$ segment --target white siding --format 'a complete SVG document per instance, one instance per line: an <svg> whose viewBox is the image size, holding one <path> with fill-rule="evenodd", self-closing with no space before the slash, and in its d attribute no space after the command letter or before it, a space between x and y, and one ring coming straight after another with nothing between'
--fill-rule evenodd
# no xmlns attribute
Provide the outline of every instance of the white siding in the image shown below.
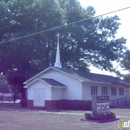
<svg viewBox="0 0 130 130"><path fill-rule="evenodd" d="M127 98L130 98L130 88L126 88L125 90L125 94Z"/></svg>
<svg viewBox="0 0 130 130"><path fill-rule="evenodd" d="M42 78L50 78L55 79L55 80L60 82L61 83L62 83L67 86L67 89L64 90L64 99L68 99L73 100L77 99L78 100L82 100L82 89L81 82L79 82L79 80L72 77L68 75L64 74L61 72L51 69L52 70L50 70L39 77Z"/></svg>
<svg viewBox="0 0 130 130"><path fill-rule="evenodd" d="M54 100L59 100L64 99L64 89L62 88L51 88L52 94L51 95L51 99Z"/></svg>
<svg viewBox="0 0 130 130"><path fill-rule="evenodd" d="M37 81L33 83L28 87L28 98L29 100L33 100L34 98L34 92L35 88L45 88L45 100L51 100L51 88L42 82L41 81Z"/></svg>
<svg viewBox="0 0 130 130"><path fill-rule="evenodd" d="M119 95L119 89L120 87L124 88L124 86L110 85L106 84L108 85L103 84L99 84L89 83L82 83L82 95L83 93L82 98L84 100L92 100L91 91L91 86L98 86L98 95L102 95L102 87L105 86L103 87L108 87L108 95L110 99L111 100L121 98L126 96L126 92L124 90L124 95ZM113 96L112 94L111 96L111 87L116 87L117 94Z"/></svg>
<svg viewBox="0 0 130 130"><path fill-rule="evenodd" d="M82 88L82 100L91 100L91 88L88 84L84 83L81 85L83 85Z"/></svg>
<svg viewBox="0 0 130 130"><path fill-rule="evenodd" d="M108 87L108 94L110 98L110 100L115 99L116 99L127 96L126 95L126 93L124 91L125 95L123 96L119 95L119 87L121 87L122 86L111 85L98 83L82 83L77 79L66 74L53 69L51 69L39 76L39 78L50 78L54 79L67 86L67 88L65 89L55 88L51 88L42 82L41 81L37 81L29 86L28 89L28 99L33 100L33 94L34 88L45 88L46 92L46 99L44 100L54 100L63 99L76 100L74 99L81 100L90 100L92 99L91 92L91 86L97 86L98 88L98 95L102 95L102 86L107 87ZM117 88L117 95L113 96L111 94L111 87L114 86Z"/></svg>
<svg viewBox="0 0 130 130"><path fill-rule="evenodd" d="M113 86L109 87L108 91L109 90L110 101L111 100L112 100L124 97L126 96L125 91L124 89L124 95L119 95L119 88L122 88L120 87L125 88L122 86L114 86L112 87L116 87L116 95L111 95L111 87Z"/></svg>
<svg viewBox="0 0 130 130"><path fill-rule="evenodd" d="M100 85L92 83L82 83L82 94L83 92L82 99L85 100L92 100L91 90L91 86L97 86L98 90L97 91L97 95L101 95L101 89Z"/></svg>
<svg viewBox="0 0 130 130"><path fill-rule="evenodd" d="M100 85L98 85L98 95L102 95L102 86Z"/></svg>

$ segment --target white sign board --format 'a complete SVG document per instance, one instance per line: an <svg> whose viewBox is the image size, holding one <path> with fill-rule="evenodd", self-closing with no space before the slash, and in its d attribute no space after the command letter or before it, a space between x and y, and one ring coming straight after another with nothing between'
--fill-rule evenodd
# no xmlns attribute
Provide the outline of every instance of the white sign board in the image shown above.
<svg viewBox="0 0 130 130"><path fill-rule="evenodd" d="M97 111L98 113L103 112L109 112L109 103L97 103Z"/></svg>
<svg viewBox="0 0 130 130"><path fill-rule="evenodd" d="M110 110L109 105L109 96L93 96L92 99L92 112L95 113L100 113L109 112L109 108Z"/></svg>

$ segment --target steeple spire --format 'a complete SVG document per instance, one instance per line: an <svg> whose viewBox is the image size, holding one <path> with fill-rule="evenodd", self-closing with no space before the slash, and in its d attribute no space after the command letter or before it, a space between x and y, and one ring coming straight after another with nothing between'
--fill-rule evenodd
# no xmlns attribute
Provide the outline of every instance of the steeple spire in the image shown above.
<svg viewBox="0 0 130 130"><path fill-rule="evenodd" d="M57 36L57 46L56 57L54 67L61 68L62 68L62 65L60 59L60 53L59 42L59 38L60 34L59 33L55 36Z"/></svg>

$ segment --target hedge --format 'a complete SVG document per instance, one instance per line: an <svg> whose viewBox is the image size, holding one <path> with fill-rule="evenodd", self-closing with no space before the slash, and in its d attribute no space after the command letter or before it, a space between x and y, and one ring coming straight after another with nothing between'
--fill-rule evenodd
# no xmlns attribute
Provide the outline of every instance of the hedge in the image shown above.
<svg viewBox="0 0 130 130"><path fill-rule="evenodd" d="M26 107L27 107L27 99L21 99L21 103L20 101L21 105L21 106Z"/></svg>
<svg viewBox="0 0 130 130"><path fill-rule="evenodd" d="M92 105L91 101L77 100L59 100L57 103L57 108L59 109L74 110L92 110Z"/></svg>
<svg viewBox="0 0 130 130"><path fill-rule="evenodd" d="M57 109L70 110L92 110L92 105L91 101L77 100L69 100L65 99L67 100L59 100L57 103ZM27 99L21 99L21 106L26 107L27 107Z"/></svg>

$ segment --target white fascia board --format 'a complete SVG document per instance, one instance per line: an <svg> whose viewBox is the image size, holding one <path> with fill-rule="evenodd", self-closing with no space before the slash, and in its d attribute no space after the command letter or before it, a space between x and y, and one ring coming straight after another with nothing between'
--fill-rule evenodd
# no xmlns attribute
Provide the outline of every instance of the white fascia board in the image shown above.
<svg viewBox="0 0 130 130"><path fill-rule="evenodd" d="M62 88L66 89L68 87L64 86L51 86L54 88L58 88L62 89Z"/></svg>
<svg viewBox="0 0 130 130"><path fill-rule="evenodd" d="M28 85L26 85L22 88L28 88Z"/></svg>
<svg viewBox="0 0 130 130"><path fill-rule="evenodd" d="M36 75L22 83L25 84L29 84L27 83L39 76L44 73L50 69L53 69L67 75L77 79L79 80L83 80L79 78L77 78L77 77L67 73L68 72L65 72L61 70L57 69L54 67L48 67L48 68L42 71Z"/></svg>
<svg viewBox="0 0 130 130"><path fill-rule="evenodd" d="M71 74L68 74L68 73L58 69L54 67L48 67L48 68L42 71L36 75L29 79L24 82L23 84L29 84L27 83L36 78L50 69L53 69L67 75L76 79L80 81L81 82L92 82L94 81L84 78L80 77L82 78L78 77L77 77Z"/></svg>
<svg viewBox="0 0 130 130"><path fill-rule="evenodd" d="M105 84L109 85L113 83L106 82L102 82L94 81L89 81L85 80L87 81L82 81L80 82L92 83Z"/></svg>
<svg viewBox="0 0 130 130"><path fill-rule="evenodd" d="M35 79L31 82L24 86L24 88L28 88L29 86L30 85L37 81L40 81L46 84L47 86L52 87L54 87L44 81L38 78L37 78Z"/></svg>
<svg viewBox="0 0 130 130"><path fill-rule="evenodd" d="M53 67L49 67L47 68L36 75L22 83L25 84L26 84L30 81L41 75L43 73L47 71L51 68Z"/></svg>

